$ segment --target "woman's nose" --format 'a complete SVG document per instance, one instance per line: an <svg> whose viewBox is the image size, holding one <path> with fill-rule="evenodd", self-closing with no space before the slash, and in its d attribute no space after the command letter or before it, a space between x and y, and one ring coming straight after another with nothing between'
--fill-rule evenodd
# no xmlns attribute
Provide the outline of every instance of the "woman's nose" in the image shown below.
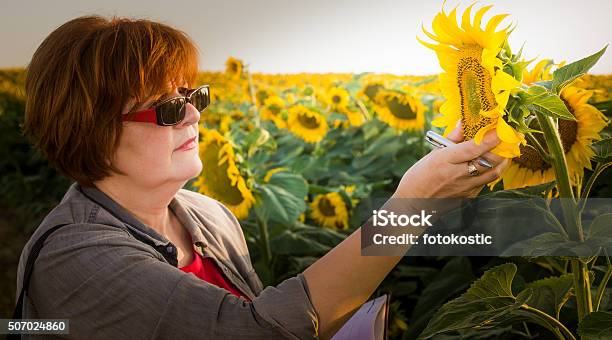
<svg viewBox="0 0 612 340"><path fill-rule="evenodd" d="M200 118L200 112L190 103L186 103L185 108L185 116L183 120L178 126L188 126L199 123Z"/></svg>

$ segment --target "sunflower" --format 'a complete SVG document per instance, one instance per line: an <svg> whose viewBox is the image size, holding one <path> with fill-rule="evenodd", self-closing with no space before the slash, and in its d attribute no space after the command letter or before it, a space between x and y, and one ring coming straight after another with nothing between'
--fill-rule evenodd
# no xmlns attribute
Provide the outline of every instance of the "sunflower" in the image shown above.
<svg viewBox="0 0 612 340"><path fill-rule="evenodd" d="M524 69L523 72L522 82L529 85L539 81L548 80L552 79L552 69L555 65L557 69L564 66L565 62L563 61L556 65L552 60L548 59L543 59L537 63L531 71Z"/></svg>
<svg viewBox="0 0 612 340"><path fill-rule="evenodd" d="M323 115L302 105L297 105L289 108L289 115L287 123L289 130L293 133L307 142L312 143L318 142L324 138L328 129L328 125Z"/></svg>
<svg viewBox="0 0 612 340"><path fill-rule="evenodd" d="M531 71L525 69L523 72L523 77L522 81L526 84L531 84L543 80L551 79L551 75L550 70L554 64L548 58L543 60L539 61Z"/></svg>
<svg viewBox="0 0 612 340"><path fill-rule="evenodd" d="M261 119L268 120L272 120L278 128L286 128L286 123L282 116L282 113L285 107L285 103L280 97L276 96L271 96L265 99L264 104L261 110Z"/></svg>
<svg viewBox="0 0 612 340"><path fill-rule="evenodd" d="M380 120L395 128L402 130L423 130L425 122L425 106L417 99L406 93L393 90L379 90L374 101L373 106Z"/></svg>
<svg viewBox="0 0 612 340"><path fill-rule="evenodd" d="M261 87L256 90L255 95L255 99L258 106L262 106L265 105L265 101L270 97L275 96L275 93L270 89L266 87Z"/></svg>
<svg viewBox="0 0 612 340"><path fill-rule="evenodd" d="M225 63L226 67L226 73L231 77L235 79L239 78L242 74L243 70L243 64L241 60L233 58L234 57L229 57Z"/></svg>
<svg viewBox="0 0 612 340"><path fill-rule="evenodd" d="M219 126L219 131L222 133L229 131L233 122L233 120L231 116L229 115L224 115L221 119Z"/></svg>
<svg viewBox="0 0 612 340"><path fill-rule="evenodd" d="M589 146L593 141L601 140L600 131L605 128L608 122L605 115L587 102L592 95L592 91L581 89L574 86L567 86L561 93L561 97L568 109L575 117L576 121L558 119L558 129L566 159L572 185L577 185L581 182L584 175L584 168L591 169L591 158L595 153ZM513 159L507 169L502 173L500 178L505 189L510 189L531 186L552 181L556 178L551 165L543 160L536 150L529 146L521 146L521 156ZM546 151L546 142L539 133L535 136Z"/></svg>
<svg viewBox="0 0 612 340"><path fill-rule="evenodd" d="M594 92L593 96L591 97L591 101L596 103L610 100L612 97L611 95L612 91L612 75L597 75L585 74L577 81L580 83L580 87L586 89L593 90Z"/></svg>
<svg viewBox="0 0 612 340"><path fill-rule="evenodd" d="M335 229L337 228L344 229L348 228L348 213L346 205L340 194L336 192L331 192L326 194L316 196L310 204L311 213L310 214L315 221L325 227Z"/></svg>
<svg viewBox="0 0 612 340"><path fill-rule="evenodd" d="M461 120L465 139L474 139L476 143L480 144L486 132L495 128L501 143L491 151L506 158L520 156L519 143L525 143L524 137L505 122L503 118L511 90L521 85L513 77L503 71L502 61L497 57L508 34L508 28L496 31L497 26L508 15L504 14L493 16L482 31L481 24L482 17L493 6L485 6L477 11L472 22L471 17L472 4L463 12L461 26L457 22L456 7L447 15L443 10L437 14L432 23L434 35L423 28L424 33L438 44L427 43L416 37L422 44L434 50L444 71L439 77L439 84L446 101L440 108L442 116L432 121L433 126L446 127L444 135L448 135L455 127L458 120Z"/></svg>
<svg viewBox="0 0 612 340"><path fill-rule="evenodd" d="M193 186L198 187L198 191L223 203L239 219L246 218L254 201L252 193L247 186L236 165L234 152L231 143L217 132L218 131L199 128L203 139L200 143L200 155L203 165L203 171Z"/></svg>
<svg viewBox="0 0 612 340"><path fill-rule="evenodd" d="M369 81L364 84L359 92L358 91L357 97L367 102L373 102L379 90L386 89L383 81L378 79L374 79Z"/></svg>
<svg viewBox="0 0 612 340"><path fill-rule="evenodd" d="M349 94L344 88L338 87L333 87L327 92L326 101L331 109L335 111L339 111L345 109L349 102Z"/></svg>
<svg viewBox="0 0 612 340"><path fill-rule="evenodd" d="M357 127L361 126L365 122L365 118L362 112L360 111L354 111L347 108L342 110L340 113L341 113L346 116L351 127L352 126Z"/></svg>

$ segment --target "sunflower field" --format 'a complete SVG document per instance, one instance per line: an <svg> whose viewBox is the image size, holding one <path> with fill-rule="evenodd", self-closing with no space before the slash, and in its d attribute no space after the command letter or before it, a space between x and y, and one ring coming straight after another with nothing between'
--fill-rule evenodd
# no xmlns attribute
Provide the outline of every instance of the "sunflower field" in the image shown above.
<svg viewBox="0 0 612 340"><path fill-rule="evenodd" d="M502 142L492 152L512 160L500 179L488 185L480 195L531 196L567 198L560 242L589 242L595 227L603 237L612 238L612 215L601 215L593 221L583 220L578 212L580 200L589 197L612 197L612 177L607 169L612 165L611 87L612 75L592 75L587 72L605 53L606 47L581 60L566 62L549 59L527 60L507 43L513 27L501 25L508 15L498 14L482 20L492 6L468 6L464 12L441 10L417 38L439 60L443 73L429 76L405 76L386 74L253 74L245 61L230 56L224 72L200 72L198 82L210 84L212 105L202 113L200 123L200 155L204 171L186 186L224 203L240 219L256 270L264 284L275 284L303 270L361 226L372 209L369 198L390 198L405 171L431 150L423 139L428 129L447 135L460 120L465 138L480 143L486 132L495 128ZM524 257L405 257L381 285L376 294L391 293L389 332L392 339L536 338L589 339L612 337L612 304L612 258L605 252L592 256L571 258L532 256L527 248ZM60 199L70 183L59 176L19 133L24 111L24 69L0 70L0 212L0 240L9 252L1 258L6 269L2 290L12 293L1 301L3 314L10 315L18 255L31 230ZM549 247L545 240L534 240L530 247Z"/></svg>

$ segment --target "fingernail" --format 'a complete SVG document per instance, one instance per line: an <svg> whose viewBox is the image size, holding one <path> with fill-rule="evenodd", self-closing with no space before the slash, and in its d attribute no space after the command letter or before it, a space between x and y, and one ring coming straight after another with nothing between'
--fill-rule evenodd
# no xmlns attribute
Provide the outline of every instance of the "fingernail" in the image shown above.
<svg viewBox="0 0 612 340"><path fill-rule="evenodd" d="M491 168L493 167L486 159L480 158L479 157L478 162L479 164L484 167Z"/></svg>

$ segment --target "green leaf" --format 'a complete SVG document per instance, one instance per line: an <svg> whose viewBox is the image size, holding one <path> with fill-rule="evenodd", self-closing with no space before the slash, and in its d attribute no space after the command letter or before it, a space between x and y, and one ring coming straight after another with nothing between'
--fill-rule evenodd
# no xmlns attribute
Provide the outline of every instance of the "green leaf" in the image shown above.
<svg viewBox="0 0 612 340"><path fill-rule="evenodd" d="M436 311L449 299L456 296L467 289L471 282L475 279L470 261L465 257L454 257L447 262L441 270L433 277L429 281L425 288L419 296L410 321L411 326L407 331L408 338L413 339L424 329ZM419 271L412 273L413 269L409 270L405 269L399 274L405 274L404 278L416 275L420 275Z"/></svg>
<svg viewBox="0 0 612 340"><path fill-rule="evenodd" d="M568 274L557 277L551 277L535 281L527 284L527 288L532 288L533 293L528 305L543 311L556 319L559 314L560 310L567 301L571 295L570 291L573 286L573 277L571 274Z"/></svg>
<svg viewBox="0 0 612 340"><path fill-rule="evenodd" d="M604 48L594 54L582 59L566 65L554 71L552 82L552 91L556 93L560 93L560 91L574 80L589 71L590 68L594 66L607 49L607 44Z"/></svg>
<svg viewBox="0 0 612 340"><path fill-rule="evenodd" d="M590 314L585 317L580 323L578 329L578 333L582 340L591 340L608 339L612 339L612 312L598 311Z"/></svg>
<svg viewBox="0 0 612 340"><path fill-rule="evenodd" d="M525 134L528 133L540 133L540 131L530 128L528 123L526 121L526 117L530 117L531 113L529 109L526 105L521 104L512 110L508 116L509 122L517 126L517 131Z"/></svg>
<svg viewBox="0 0 612 340"><path fill-rule="evenodd" d="M441 333L475 327L488 328L501 324L511 317L510 312L519 309L522 304L528 301L531 292L527 290L517 297L513 296L511 288L512 282L517 270L516 264L508 263L490 269L484 273L482 277L473 283L466 293L442 306L430 321L423 333L420 334L419 339L427 339Z"/></svg>
<svg viewBox="0 0 612 340"><path fill-rule="evenodd" d="M481 196L481 197L502 198L521 198L540 197L544 194L549 192L555 185L555 181L545 183L541 184L518 189L514 189L502 190L489 193Z"/></svg>
<svg viewBox="0 0 612 340"><path fill-rule="evenodd" d="M285 171L281 171L273 174L269 179L268 184L281 187L285 189L290 193L295 196L303 200L308 192L308 185L302 176L298 174L293 173Z"/></svg>
<svg viewBox="0 0 612 340"><path fill-rule="evenodd" d="M308 186L305 180L299 175L288 172L278 172L271 176L268 183L263 184L256 186L261 199L261 204L256 207L256 211L261 218L268 219L275 222L286 225L291 225L306 208L304 198L308 192Z"/></svg>
<svg viewBox="0 0 612 340"><path fill-rule="evenodd" d="M275 254L304 256L305 255L319 255L325 253L345 239L345 235L337 232L330 229L311 226L296 222L294 226L290 229L285 230L271 240L271 248Z"/></svg>
<svg viewBox="0 0 612 340"><path fill-rule="evenodd" d="M483 299L490 297L504 296L509 297L513 297L511 288L512 282L517 270L516 265L508 263L490 269L484 273L482 277L473 284L467 292L468 295Z"/></svg>
<svg viewBox="0 0 612 340"><path fill-rule="evenodd" d="M594 255L597 250L589 244L581 242L567 240L562 234L554 232L546 232L538 235L528 240L519 242L504 250L501 256L519 256L528 257L551 256L577 256L586 257Z"/></svg>
<svg viewBox="0 0 612 340"><path fill-rule="evenodd" d="M576 120L563 101L558 94L549 92L546 88L536 85L528 87L526 99L528 104L535 109L547 115L568 120Z"/></svg>
<svg viewBox="0 0 612 340"><path fill-rule="evenodd" d="M594 143L591 146L595 152L593 158L595 161L604 163L608 162L612 162L612 138L608 138L601 140Z"/></svg>
<svg viewBox="0 0 612 340"><path fill-rule="evenodd" d="M275 254L286 255L311 255L324 253L330 250L330 247L324 245L311 239L304 234L290 230L286 230L271 240L271 247Z"/></svg>
<svg viewBox="0 0 612 340"><path fill-rule="evenodd" d="M542 80L544 81L540 81L533 83L536 85L542 86L543 87L550 91L552 87L552 80Z"/></svg>
<svg viewBox="0 0 612 340"><path fill-rule="evenodd" d="M275 193L267 186L256 186L257 192L259 197L258 202L254 207L256 215L261 219L266 220L270 220L273 213L281 217L275 216L275 219L288 219L287 213L278 199Z"/></svg>
<svg viewBox="0 0 612 340"><path fill-rule="evenodd" d="M590 225L589 229L589 233L588 240L596 237L605 237L612 238L612 212L607 214L603 214L598 216L594 219Z"/></svg>
<svg viewBox="0 0 612 340"><path fill-rule="evenodd" d="M597 216L591 223L589 227L589 233L586 243L592 250L605 249L608 253L612 252L612 213L608 213Z"/></svg>

